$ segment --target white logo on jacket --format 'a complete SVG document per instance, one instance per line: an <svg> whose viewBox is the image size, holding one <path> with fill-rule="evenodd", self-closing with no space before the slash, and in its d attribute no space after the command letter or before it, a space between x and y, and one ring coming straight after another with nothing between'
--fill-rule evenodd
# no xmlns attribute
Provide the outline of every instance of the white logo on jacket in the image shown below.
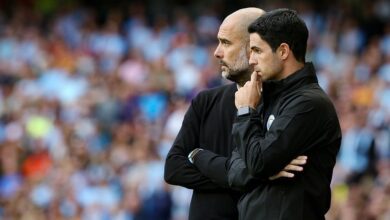
<svg viewBox="0 0 390 220"><path fill-rule="evenodd" d="M275 116L274 115L270 115L268 118L267 125L266 123L267 128L267 132L269 130L272 124L275 119Z"/></svg>

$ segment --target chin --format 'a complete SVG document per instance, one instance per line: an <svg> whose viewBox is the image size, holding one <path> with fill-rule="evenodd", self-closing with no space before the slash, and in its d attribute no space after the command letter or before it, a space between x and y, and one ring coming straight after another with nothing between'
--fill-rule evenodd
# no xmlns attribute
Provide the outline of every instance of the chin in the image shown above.
<svg viewBox="0 0 390 220"><path fill-rule="evenodd" d="M230 78L230 74L228 72L224 71L222 71L222 74L221 74L223 78L228 79Z"/></svg>

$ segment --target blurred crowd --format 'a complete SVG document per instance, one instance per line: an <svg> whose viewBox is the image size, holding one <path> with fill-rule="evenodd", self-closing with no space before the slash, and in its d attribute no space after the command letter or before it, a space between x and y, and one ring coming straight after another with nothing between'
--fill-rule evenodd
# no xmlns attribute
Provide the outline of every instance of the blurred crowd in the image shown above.
<svg viewBox="0 0 390 220"><path fill-rule="evenodd" d="M94 8L71 4L49 9L40 4L20 5L8 11L0 11L0 219L38 220L42 219L123 220L186 220L191 193L188 189L167 185L163 179L164 160L181 125L181 121L192 98L201 90L229 83L221 78L218 63L212 54L217 44L216 35L224 14L219 10L206 6L193 15L182 8L172 8L168 16L164 14L149 16L145 3L136 2L121 8L111 8L102 13ZM258 5L266 10L286 6L296 9L308 25L310 33L307 60L313 61L318 73L320 84L331 97L337 109L343 132L343 139L333 177L333 201L327 220L390 219L390 1L374 0L360 6L343 1L320 10L303 1L293 5L284 5L279 1Z"/></svg>

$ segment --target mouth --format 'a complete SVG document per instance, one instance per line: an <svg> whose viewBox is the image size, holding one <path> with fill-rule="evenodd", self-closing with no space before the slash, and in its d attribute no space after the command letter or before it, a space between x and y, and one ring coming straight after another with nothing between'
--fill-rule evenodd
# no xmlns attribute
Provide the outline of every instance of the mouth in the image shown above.
<svg viewBox="0 0 390 220"><path fill-rule="evenodd" d="M226 63L221 60L219 63L221 67L227 67Z"/></svg>

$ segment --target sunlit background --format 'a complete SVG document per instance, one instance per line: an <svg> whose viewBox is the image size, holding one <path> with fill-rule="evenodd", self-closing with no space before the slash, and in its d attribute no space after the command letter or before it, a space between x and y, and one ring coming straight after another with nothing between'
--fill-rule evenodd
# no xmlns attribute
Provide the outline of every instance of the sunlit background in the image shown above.
<svg viewBox="0 0 390 220"><path fill-rule="evenodd" d="M390 220L390 2L386 0L302 1L200 0L145 0L141 1L89 0L81 1L61 0L0 0L0 219L15 220L67 219L98 220L187 220L191 191L181 187L168 186L163 179L164 160L181 125L181 121L190 101L199 91L227 83L221 79L218 63L212 54L217 45L216 36L219 25L225 16L242 7L257 6L267 10L283 7L296 9L309 27L310 34L307 60L315 62L321 87L330 95L338 111L343 133L343 141L334 172L332 206L326 218L330 220Z"/></svg>

